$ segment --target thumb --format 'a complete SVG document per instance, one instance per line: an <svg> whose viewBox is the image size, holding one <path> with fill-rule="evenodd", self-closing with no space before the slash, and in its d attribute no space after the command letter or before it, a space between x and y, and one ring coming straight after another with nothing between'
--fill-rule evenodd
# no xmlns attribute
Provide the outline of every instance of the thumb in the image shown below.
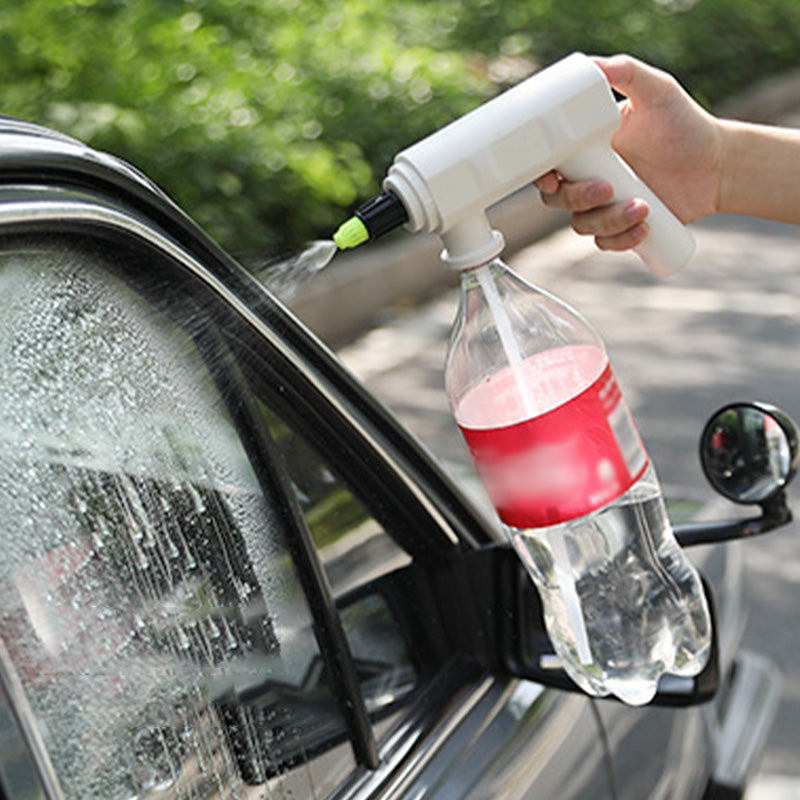
<svg viewBox="0 0 800 800"><path fill-rule="evenodd" d="M611 86L634 103L641 103L652 100L671 83L671 76L639 60L627 55L616 55L609 57L597 57L593 59L605 75Z"/></svg>

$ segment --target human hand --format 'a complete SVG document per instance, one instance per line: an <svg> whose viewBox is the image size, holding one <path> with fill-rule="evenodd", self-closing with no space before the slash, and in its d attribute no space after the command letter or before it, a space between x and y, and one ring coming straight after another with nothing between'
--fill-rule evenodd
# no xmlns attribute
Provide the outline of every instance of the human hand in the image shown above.
<svg viewBox="0 0 800 800"><path fill-rule="evenodd" d="M628 56L594 59L613 87L627 98L620 104L621 124L612 141L612 146L682 222L689 222L718 210L721 174L722 144L718 121L699 106L669 74ZM536 181L546 205L573 211L573 227L578 233L593 235L600 250L624 250L638 245L648 234L646 218L649 209L644 201L636 198L616 203L611 202L613 191L610 184L599 176L593 180L569 182L553 170Z"/></svg>

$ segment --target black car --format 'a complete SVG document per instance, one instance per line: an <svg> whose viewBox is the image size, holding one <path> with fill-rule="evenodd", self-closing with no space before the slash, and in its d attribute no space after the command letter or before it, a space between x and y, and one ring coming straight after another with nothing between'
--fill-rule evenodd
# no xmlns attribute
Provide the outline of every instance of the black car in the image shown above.
<svg viewBox="0 0 800 800"><path fill-rule="evenodd" d="M743 622L737 560L721 545L696 551L716 609L714 658L698 680L665 680L655 704L639 710L582 695L560 669L544 632L537 594L499 531L397 422L289 312L136 170L54 132L6 119L0 122L0 784L0 798L98 800L234 798L524 798L585 800L738 796L762 746L777 700L777 676L769 661L737 650ZM714 530L684 528L684 542L714 539Z"/></svg>

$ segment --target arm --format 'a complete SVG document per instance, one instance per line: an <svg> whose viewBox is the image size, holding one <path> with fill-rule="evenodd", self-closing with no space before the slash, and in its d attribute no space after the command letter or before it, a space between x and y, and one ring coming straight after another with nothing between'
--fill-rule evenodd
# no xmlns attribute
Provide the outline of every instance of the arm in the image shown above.
<svg viewBox="0 0 800 800"><path fill-rule="evenodd" d="M800 130L728 121L720 121L725 150L718 210L752 215L800 225Z"/></svg>

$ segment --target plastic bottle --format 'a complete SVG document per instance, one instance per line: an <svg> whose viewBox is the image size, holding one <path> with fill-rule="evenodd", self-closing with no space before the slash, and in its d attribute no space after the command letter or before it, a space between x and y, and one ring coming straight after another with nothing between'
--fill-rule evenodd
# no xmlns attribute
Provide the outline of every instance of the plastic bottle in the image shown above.
<svg viewBox="0 0 800 800"><path fill-rule="evenodd" d="M696 675L704 668L710 649L711 621L699 577L674 539L658 481L612 371L601 339L577 312L553 296L524 282L499 260L462 272L461 305L451 338L446 367L446 386L451 408L471 450L476 467L518 553L536 584L543 603L547 631L568 675L593 696L613 694L636 706L652 700L661 674Z"/></svg>

